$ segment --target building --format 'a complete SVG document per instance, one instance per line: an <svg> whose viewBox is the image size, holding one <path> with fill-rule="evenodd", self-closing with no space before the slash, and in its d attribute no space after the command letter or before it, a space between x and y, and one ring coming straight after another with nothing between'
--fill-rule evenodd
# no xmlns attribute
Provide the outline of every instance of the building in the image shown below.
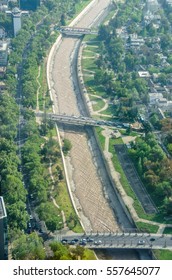
<svg viewBox="0 0 172 280"><path fill-rule="evenodd" d="M134 33L135 34L130 34L128 37L126 45L127 50L129 48L130 50L130 48L134 49L135 48L137 49L144 45L145 42L143 38L139 37L138 36L138 35Z"/></svg>
<svg viewBox="0 0 172 280"><path fill-rule="evenodd" d="M162 93L154 92L153 93L149 93L149 102L150 106L152 106L156 105L158 100L163 98L163 97Z"/></svg>
<svg viewBox="0 0 172 280"><path fill-rule="evenodd" d="M8 258L8 247L7 230L7 216L5 207L3 199L3 197L0 197L0 260L7 260Z"/></svg>
<svg viewBox="0 0 172 280"><path fill-rule="evenodd" d="M160 8L159 4L157 0L147 0L146 3L146 10L151 12L152 13L156 13L159 9Z"/></svg>
<svg viewBox="0 0 172 280"><path fill-rule="evenodd" d="M0 40L5 38L6 35L5 30L4 28L0 27Z"/></svg>
<svg viewBox="0 0 172 280"><path fill-rule="evenodd" d="M40 0L20 0L20 9L23 10L35 10L39 7L37 6L40 6Z"/></svg>
<svg viewBox="0 0 172 280"><path fill-rule="evenodd" d="M4 91L5 89L6 91L6 87L7 88L5 83L2 81L0 81L0 93Z"/></svg>
<svg viewBox="0 0 172 280"><path fill-rule="evenodd" d="M8 5L8 0L0 0L0 5Z"/></svg>
<svg viewBox="0 0 172 280"><path fill-rule="evenodd" d="M14 35L15 37L20 30L21 28L21 12L18 8L14 8L12 12L13 24Z"/></svg>
<svg viewBox="0 0 172 280"><path fill-rule="evenodd" d="M139 78L150 78L150 73L147 71L138 71Z"/></svg>
<svg viewBox="0 0 172 280"><path fill-rule="evenodd" d="M18 8L16 7L11 11L6 11L7 16L8 15L11 15L13 20L13 27L14 37L16 37L17 33L20 31L21 27L21 17L24 13L24 15L28 15L29 13L26 11L22 11Z"/></svg>
<svg viewBox="0 0 172 280"><path fill-rule="evenodd" d="M0 0L0 11L3 12L7 10L8 8L8 1L2 0L4 1Z"/></svg>
<svg viewBox="0 0 172 280"><path fill-rule="evenodd" d="M0 41L0 66L5 66L7 65L8 55L8 45L6 41Z"/></svg>
<svg viewBox="0 0 172 280"><path fill-rule="evenodd" d="M0 67L0 78L4 78L6 70L6 67Z"/></svg>

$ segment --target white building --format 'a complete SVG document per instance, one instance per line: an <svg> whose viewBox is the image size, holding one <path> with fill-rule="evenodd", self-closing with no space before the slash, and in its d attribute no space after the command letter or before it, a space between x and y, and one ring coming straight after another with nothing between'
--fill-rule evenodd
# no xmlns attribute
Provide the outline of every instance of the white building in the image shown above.
<svg viewBox="0 0 172 280"><path fill-rule="evenodd" d="M5 66L7 65L8 53L8 46L7 42L3 41L0 41L0 66Z"/></svg>
<svg viewBox="0 0 172 280"><path fill-rule="evenodd" d="M18 8L14 8L12 12L13 20L14 35L15 37L20 30L21 28L21 12Z"/></svg>
<svg viewBox="0 0 172 280"><path fill-rule="evenodd" d="M24 13L24 15L28 15L30 13L27 11L22 11L18 8L16 7L11 11L6 11L7 16L8 15L12 15L13 23L14 38L15 36L16 38L17 33L20 31L21 27L21 17Z"/></svg>
<svg viewBox="0 0 172 280"><path fill-rule="evenodd" d="M139 78L150 78L150 73L147 71L138 71Z"/></svg>

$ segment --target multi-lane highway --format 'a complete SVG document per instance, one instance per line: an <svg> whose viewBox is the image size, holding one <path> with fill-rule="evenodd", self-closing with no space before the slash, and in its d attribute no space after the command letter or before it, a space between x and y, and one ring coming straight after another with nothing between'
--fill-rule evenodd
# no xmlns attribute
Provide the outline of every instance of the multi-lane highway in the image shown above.
<svg viewBox="0 0 172 280"><path fill-rule="evenodd" d="M153 234L143 233L133 233L127 232L129 233L103 234L99 234L81 235L65 236L61 236L59 239L63 244L76 245L78 244L90 248L103 248L101 249L108 248L115 248L138 249L172 249L172 235Z"/></svg>

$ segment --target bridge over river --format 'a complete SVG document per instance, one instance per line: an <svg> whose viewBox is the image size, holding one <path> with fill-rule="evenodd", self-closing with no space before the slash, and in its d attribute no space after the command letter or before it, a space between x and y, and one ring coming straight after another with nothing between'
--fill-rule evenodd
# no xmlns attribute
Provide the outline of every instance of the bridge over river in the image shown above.
<svg viewBox="0 0 172 280"><path fill-rule="evenodd" d="M58 236L58 240L62 242L63 244L78 245L84 246L91 249L99 248L100 249L106 249L110 248L117 249L172 249L172 235L160 234L138 233L128 232L126 233L103 233L81 234Z"/></svg>
<svg viewBox="0 0 172 280"><path fill-rule="evenodd" d="M61 26L60 28L60 32L65 35L70 36L77 36L90 35L90 34L94 35L98 35L98 31L90 28L86 28L74 27L65 26Z"/></svg>
<svg viewBox="0 0 172 280"><path fill-rule="evenodd" d="M49 113L46 114L42 112L37 112L36 115L38 117L45 117L48 119L50 119L57 122L58 123L68 124L80 126L108 126L115 127L119 125L122 127L122 123L119 123L119 121L112 121L98 120L87 117L80 116L76 116L72 115L73 116L65 115L61 115Z"/></svg>

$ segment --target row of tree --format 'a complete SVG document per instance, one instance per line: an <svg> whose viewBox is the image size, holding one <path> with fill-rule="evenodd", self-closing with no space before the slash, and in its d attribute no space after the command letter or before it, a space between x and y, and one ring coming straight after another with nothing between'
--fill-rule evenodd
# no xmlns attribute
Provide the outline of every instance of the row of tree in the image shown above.
<svg viewBox="0 0 172 280"><path fill-rule="evenodd" d="M133 143L132 147L129 151L130 155L133 159L136 165L138 171L148 190L152 194L157 205L162 210L164 215L168 215L172 213L172 176L171 178L172 170L172 160L168 159L165 154L157 143L154 134L148 133L144 136L140 137L136 139L135 143Z"/></svg>
<svg viewBox="0 0 172 280"><path fill-rule="evenodd" d="M38 71L38 67L45 56L48 49L57 36L56 32L51 32L50 26L56 24L60 24L61 15L65 12L66 6L70 7L77 1L71 0L65 1L48 0L34 13L29 17L24 18L22 28L16 37L11 40L11 51L9 57L9 61L4 80L7 86L7 92L0 94L0 193L4 198L8 216L9 234L9 240L13 241L15 238L13 256L17 259L25 258L17 254L18 248L21 244L22 240L18 239L22 232L26 230L29 219L27 212L26 205L27 195L33 194L36 203L45 206L49 203L50 180L47 176L42 148L46 141L39 137L41 131L36 124L34 113L27 108L35 108L37 87L36 78ZM21 172L21 163L18 156L17 143L17 133L19 114L18 107L15 102L22 90L21 100L22 104L22 115L21 134L24 144L22 147L22 160L24 176L24 181ZM25 240L28 251L32 250L33 244L43 244L35 234L32 242L28 235L21 237ZM6 28L10 31L10 25L12 28L12 22L3 14L0 18L0 25ZM42 246L36 246L34 254L36 259L45 257L45 251L42 255ZM56 208L52 209L52 204L49 211L53 218ZM48 225L49 229L54 228L54 222L50 221ZM58 172L60 178L64 178L61 168ZM37 256L40 247L41 257ZM32 258L29 252L26 258ZM59 224L56 220L56 229ZM9 32L8 36L13 34ZM47 219L48 222L50 216Z"/></svg>
<svg viewBox="0 0 172 280"><path fill-rule="evenodd" d="M20 161L17 154L17 147L15 142L17 139L18 113L18 108L12 96L9 95L8 92L0 93L0 193L4 198L7 211L8 215L8 222L10 230L9 234L11 237L19 230L25 229L27 225L28 217L26 210L26 198L27 192L23 185L22 179L22 175L19 170Z"/></svg>

